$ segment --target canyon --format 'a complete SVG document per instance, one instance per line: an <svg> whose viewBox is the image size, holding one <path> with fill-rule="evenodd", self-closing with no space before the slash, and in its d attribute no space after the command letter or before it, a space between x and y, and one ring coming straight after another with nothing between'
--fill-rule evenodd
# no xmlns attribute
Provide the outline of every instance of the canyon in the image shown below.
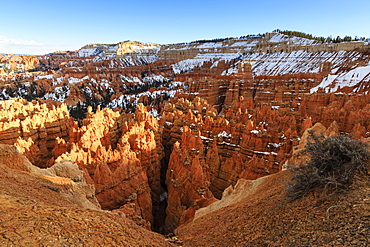
<svg viewBox="0 0 370 247"><path fill-rule="evenodd" d="M215 240L191 237L204 225L215 227L223 217L237 217L226 211L230 209L248 215L242 207L269 207L268 216L278 217L272 210L271 202L278 204L288 175L285 166L298 164L306 159L298 152L304 149L307 130L314 128L329 136L347 133L365 142L370 141L370 98L369 93L370 71L370 43L366 40L353 42L329 43L276 33L165 45L128 41L115 44L89 44L76 51L57 52L41 56L2 55L0 60L0 167L3 171L1 183L14 183L13 187L2 190L3 203L10 210L20 207L26 212L31 205L20 205L16 199L26 196L15 189L20 177L24 177L25 183L38 198L34 199L27 195L29 201L35 200L42 205L42 214L51 210L62 210L64 216L76 214L71 208L88 217L97 214L102 221L106 220L105 231L114 226L115 231L124 231L133 236L130 240L115 235L113 242L131 241L131 245L149 243L149 235L154 239L151 246L181 245L181 241L167 239L148 230L164 234L177 233L187 246L207 246L222 241L222 236L214 232ZM51 191L64 208L55 209L58 203L47 198ZM230 227L242 235L248 231L240 229L227 220ZM369 199L367 185L361 185L365 193L361 200ZM15 235L0 239L8 243L19 237ZM228 238L224 245L243 245ZM291 204L288 208L300 207L299 203ZM262 214L255 208L250 212ZM137 236L130 229L137 229ZM285 217L289 209L283 209ZM108 237L100 235L96 239Z"/></svg>

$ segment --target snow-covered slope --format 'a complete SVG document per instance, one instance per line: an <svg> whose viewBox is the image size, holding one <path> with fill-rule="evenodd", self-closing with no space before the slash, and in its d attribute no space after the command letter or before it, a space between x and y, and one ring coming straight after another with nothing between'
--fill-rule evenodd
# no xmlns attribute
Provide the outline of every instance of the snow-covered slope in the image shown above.
<svg viewBox="0 0 370 247"><path fill-rule="evenodd" d="M366 78L368 82L369 80L370 82L370 65L366 66L360 67L357 67L348 71L344 71L336 74L331 74L327 75L319 85L311 89L310 93L316 92L319 88L323 88L327 93L331 92L335 92L339 89L340 89L344 87L354 87L356 86ZM355 89L352 91L354 92L357 90Z"/></svg>
<svg viewBox="0 0 370 247"><path fill-rule="evenodd" d="M127 66L132 66L144 64L151 63L157 60L157 54L160 48L160 46L156 44L127 41L116 44L95 44L87 45L83 47L77 52L79 57L89 57L94 56L98 58L94 61L108 60L109 59L116 58L121 59L123 63Z"/></svg>

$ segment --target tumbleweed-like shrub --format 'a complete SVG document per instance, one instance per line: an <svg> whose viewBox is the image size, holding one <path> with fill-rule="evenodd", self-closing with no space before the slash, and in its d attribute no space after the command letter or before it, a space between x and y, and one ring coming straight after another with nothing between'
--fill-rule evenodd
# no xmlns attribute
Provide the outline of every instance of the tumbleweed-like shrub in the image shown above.
<svg viewBox="0 0 370 247"><path fill-rule="evenodd" d="M309 141L303 154L308 155L309 159L304 163L300 164L296 167L287 167L292 173L291 181L286 184L286 194L289 201L293 201L302 197L317 188L322 188L325 193L335 193L347 189L351 184L356 173L368 173L368 164L370 157L369 145L361 141L351 138L346 135L340 135L326 138L321 135L316 135L311 130L309 138Z"/></svg>

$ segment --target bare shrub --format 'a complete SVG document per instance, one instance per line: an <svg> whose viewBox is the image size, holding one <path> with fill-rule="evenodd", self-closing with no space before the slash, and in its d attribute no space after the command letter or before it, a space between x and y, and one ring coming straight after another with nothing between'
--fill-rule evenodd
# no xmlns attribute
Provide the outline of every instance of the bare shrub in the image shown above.
<svg viewBox="0 0 370 247"><path fill-rule="evenodd" d="M308 154L309 158L306 162L301 164L297 167L290 167L288 168L292 173L291 181L286 184L286 195L289 201L293 201L302 197L317 188L322 188L327 193L335 193L347 189L351 184L353 180L353 176L358 172L368 172L368 162L370 158L369 144L353 139L346 135L342 135L326 138L321 135L315 135L313 131L310 131L309 141L303 154Z"/></svg>

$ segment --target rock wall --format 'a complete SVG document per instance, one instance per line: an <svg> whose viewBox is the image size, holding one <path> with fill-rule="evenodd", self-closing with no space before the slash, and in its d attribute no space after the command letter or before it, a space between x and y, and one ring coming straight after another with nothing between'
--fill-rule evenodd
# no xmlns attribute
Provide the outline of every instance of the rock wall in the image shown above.
<svg viewBox="0 0 370 247"><path fill-rule="evenodd" d="M39 65L39 61L36 56L31 56L13 55L7 54L9 55L1 55L0 53L0 67L8 72L23 72L37 68Z"/></svg>
<svg viewBox="0 0 370 247"><path fill-rule="evenodd" d="M55 162L66 159L76 162L85 173L86 179L96 187L96 196L103 209L121 211L128 215L138 223L149 228L153 222L153 210L152 205L158 205L160 195L163 191L160 182L160 162L163 155L163 150L160 141L160 134L157 122L153 116L149 115L145 107L141 103L136 110L135 118L129 115L122 115L109 109L98 110L95 114L89 111L80 128L76 125L71 129L69 141L59 140L54 150Z"/></svg>
<svg viewBox="0 0 370 247"><path fill-rule="evenodd" d="M195 210L207 206L216 200L209 189L210 183L210 173L208 164L205 161L204 146L199 135L196 137L192 135L190 129L185 125L181 139L181 144L178 142L175 143L170 158L167 171L166 179L166 183L168 191L168 205L166 209L167 218L166 216L165 227L167 232L171 232L181 224L185 223L194 217Z"/></svg>
<svg viewBox="0 0 370 247"><path fill-rule="evenodd" d="M20 153L16 147L12 145L0 144L0 166L22 171L29 175L37 178L43 186L55 192L64 197L71 202L83 208L98 210L100 206L95 196L95 190L94 186L87 184L82 171L78 169L78 166L74 163L70 161L63 161L54 165L53 167L44 169L34 166L24 155ZM22 188L25 190L28 188Z"/></svg>
<svg viewBox="0 0 370 247"><path fill-rule="evenodd" d="M73 121L70 117L66 105L63 105L57 102L48 102L40 103L37 101L28 102L23 99L14 99L6 101L0 101L0 143L7 144L15 144L24 155L34 164L40 167L46 167L47 161L51 156L51 152L54 147L56 138L68 138L68 130L70 125Z"/></svg>

